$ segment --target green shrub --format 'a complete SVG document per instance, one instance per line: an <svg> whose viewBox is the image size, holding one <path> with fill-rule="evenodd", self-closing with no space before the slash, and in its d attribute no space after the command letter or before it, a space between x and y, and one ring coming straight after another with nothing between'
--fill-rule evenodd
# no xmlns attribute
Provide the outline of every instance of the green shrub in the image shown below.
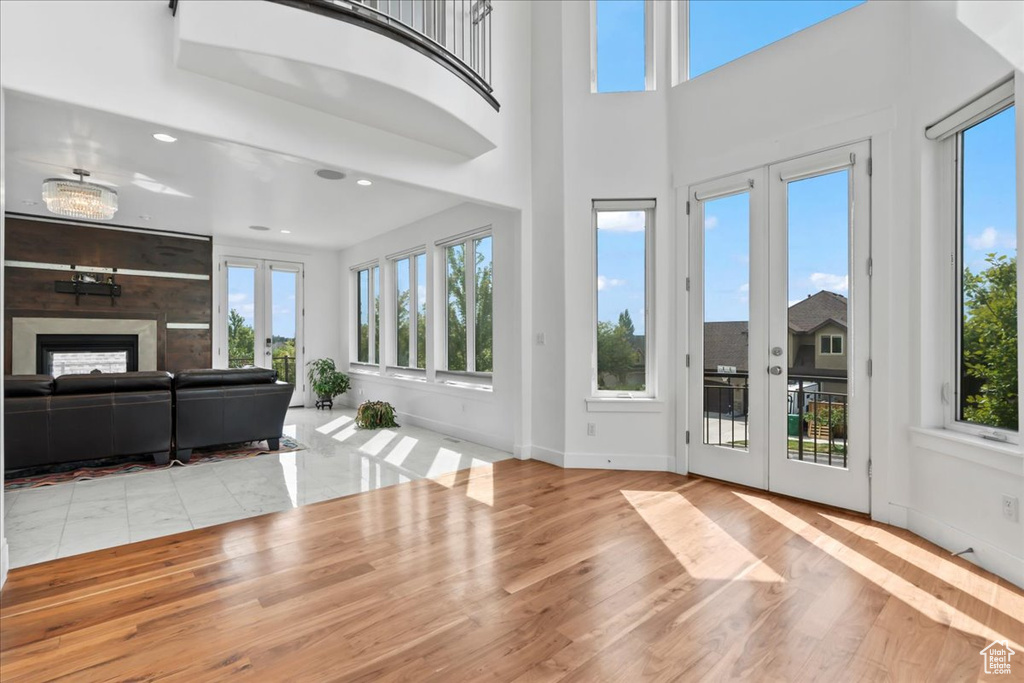
<svg viewBox="0 0 1024 683"><path fill-rule="evenodd" d="M336 369L335 362L331 359L316 359L307 364L308 373L307 375L314 393L319 397L330 399L347 391L350 384L349 377Z"/></svg>
<svg viewBox="0 0 1024 683"><path fill-rule="evenodd" d="M357 427L365 429L395 428L399 426L395 420L395 416L396 412L394 407L388 403L383 401L366 401L359 406L355 420Z"/></svg>

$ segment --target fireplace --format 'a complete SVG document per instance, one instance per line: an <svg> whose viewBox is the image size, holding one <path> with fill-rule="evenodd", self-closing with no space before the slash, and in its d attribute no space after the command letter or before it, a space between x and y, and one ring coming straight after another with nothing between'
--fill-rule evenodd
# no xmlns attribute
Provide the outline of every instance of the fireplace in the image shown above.
<svg viewBox="0 0 1024 683"><path fill-rule="evenodd" d="M126 372L138 370L138 355L139 339L138 335L98 334L38 334L36 338L36 373L51 375L55 377L68 374L109 373Z"/></svg>

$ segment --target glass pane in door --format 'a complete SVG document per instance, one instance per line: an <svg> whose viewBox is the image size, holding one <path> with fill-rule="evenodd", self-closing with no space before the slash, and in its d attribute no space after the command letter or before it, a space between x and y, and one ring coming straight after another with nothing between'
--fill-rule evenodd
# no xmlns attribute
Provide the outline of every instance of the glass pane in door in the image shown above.
<svg viewBox="0 0 1024 683"><path fill-rule="evenodd" d="M256 272L255 267L227 265L228 312L228 363L231 368L245 367L255 365L255 337L254 333L255 291Z"/></svg>
<svg viewBox="0 0 1024 683"><path fill-rule="evenodd" d="M849 321L849 240L850 232L849 189L850 179L848 169L788 183L788 336L786 361L788 365L787 426L789 459L839 467L847 467Z"/></svg>
<svg viewBox="0 0 1024 683"><path fill-rule="evenodd" d="M271 270L271 328L269 332L271 341L272 362L280 380L294 385L296 380L296 328L298 317L297 313L296 292L298 280L298 272L280 270L275 268Z"/></svg>
<svg viewBox="0 0 1024 683"><path fill-rule="evenodd" d="M743 450L749 450L749 337L750 315L749 279L750 269L750 193L743 193L704 202L704 317L703 330L704 334L703 440L705 444Z"/></svg>

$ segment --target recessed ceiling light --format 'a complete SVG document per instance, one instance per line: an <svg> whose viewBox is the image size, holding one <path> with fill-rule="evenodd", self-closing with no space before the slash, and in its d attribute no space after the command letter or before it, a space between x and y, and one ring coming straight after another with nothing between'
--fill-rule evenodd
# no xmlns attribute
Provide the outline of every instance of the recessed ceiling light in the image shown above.
<svg viewBox="0 0 1024 683"><path fill-rule="evenodd" d="M291 234L291 232L292 231L283 229L279 231L283 234Z"/></svg>
<svg viewBox="0 0 1024 683"><path fill-rule="evenodd" d="M322 179L333 180L341 180L347 177L345 173L332 169L322 168L315 171L315 174Z"/></svg>
<svg viewBox="0 0 1024 683"><path fill-rule="evenodd" d="M177 138L168 134L164 133L153 133L153 138L159 141L169 143L176 142Z"/></svg>
<svg viewBox="0 0 1024 683"><path fill-rule="evenodd" d="M258 225L252 225L248 228L255 231L270 231L270 228L266 226Z"/></svg>
<svg viewBox="0 0 1024 683"><path fill-rule="evenodd" d="M363 186L368 186L372 185L372 181L367 179L359 179L357 182L358 185Z"/></svg>

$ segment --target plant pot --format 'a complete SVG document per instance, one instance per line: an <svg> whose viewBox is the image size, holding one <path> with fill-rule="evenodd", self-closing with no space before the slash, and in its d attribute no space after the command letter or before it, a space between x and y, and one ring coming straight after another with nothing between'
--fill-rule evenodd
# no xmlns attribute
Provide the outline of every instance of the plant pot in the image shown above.
<svg viewBox="0 0 1024 683"><path fill-rule="evenodd" d="M326 408L333 409L333 396L325 395L319 395L316 401L315 405L316 409Z"/></svg>

